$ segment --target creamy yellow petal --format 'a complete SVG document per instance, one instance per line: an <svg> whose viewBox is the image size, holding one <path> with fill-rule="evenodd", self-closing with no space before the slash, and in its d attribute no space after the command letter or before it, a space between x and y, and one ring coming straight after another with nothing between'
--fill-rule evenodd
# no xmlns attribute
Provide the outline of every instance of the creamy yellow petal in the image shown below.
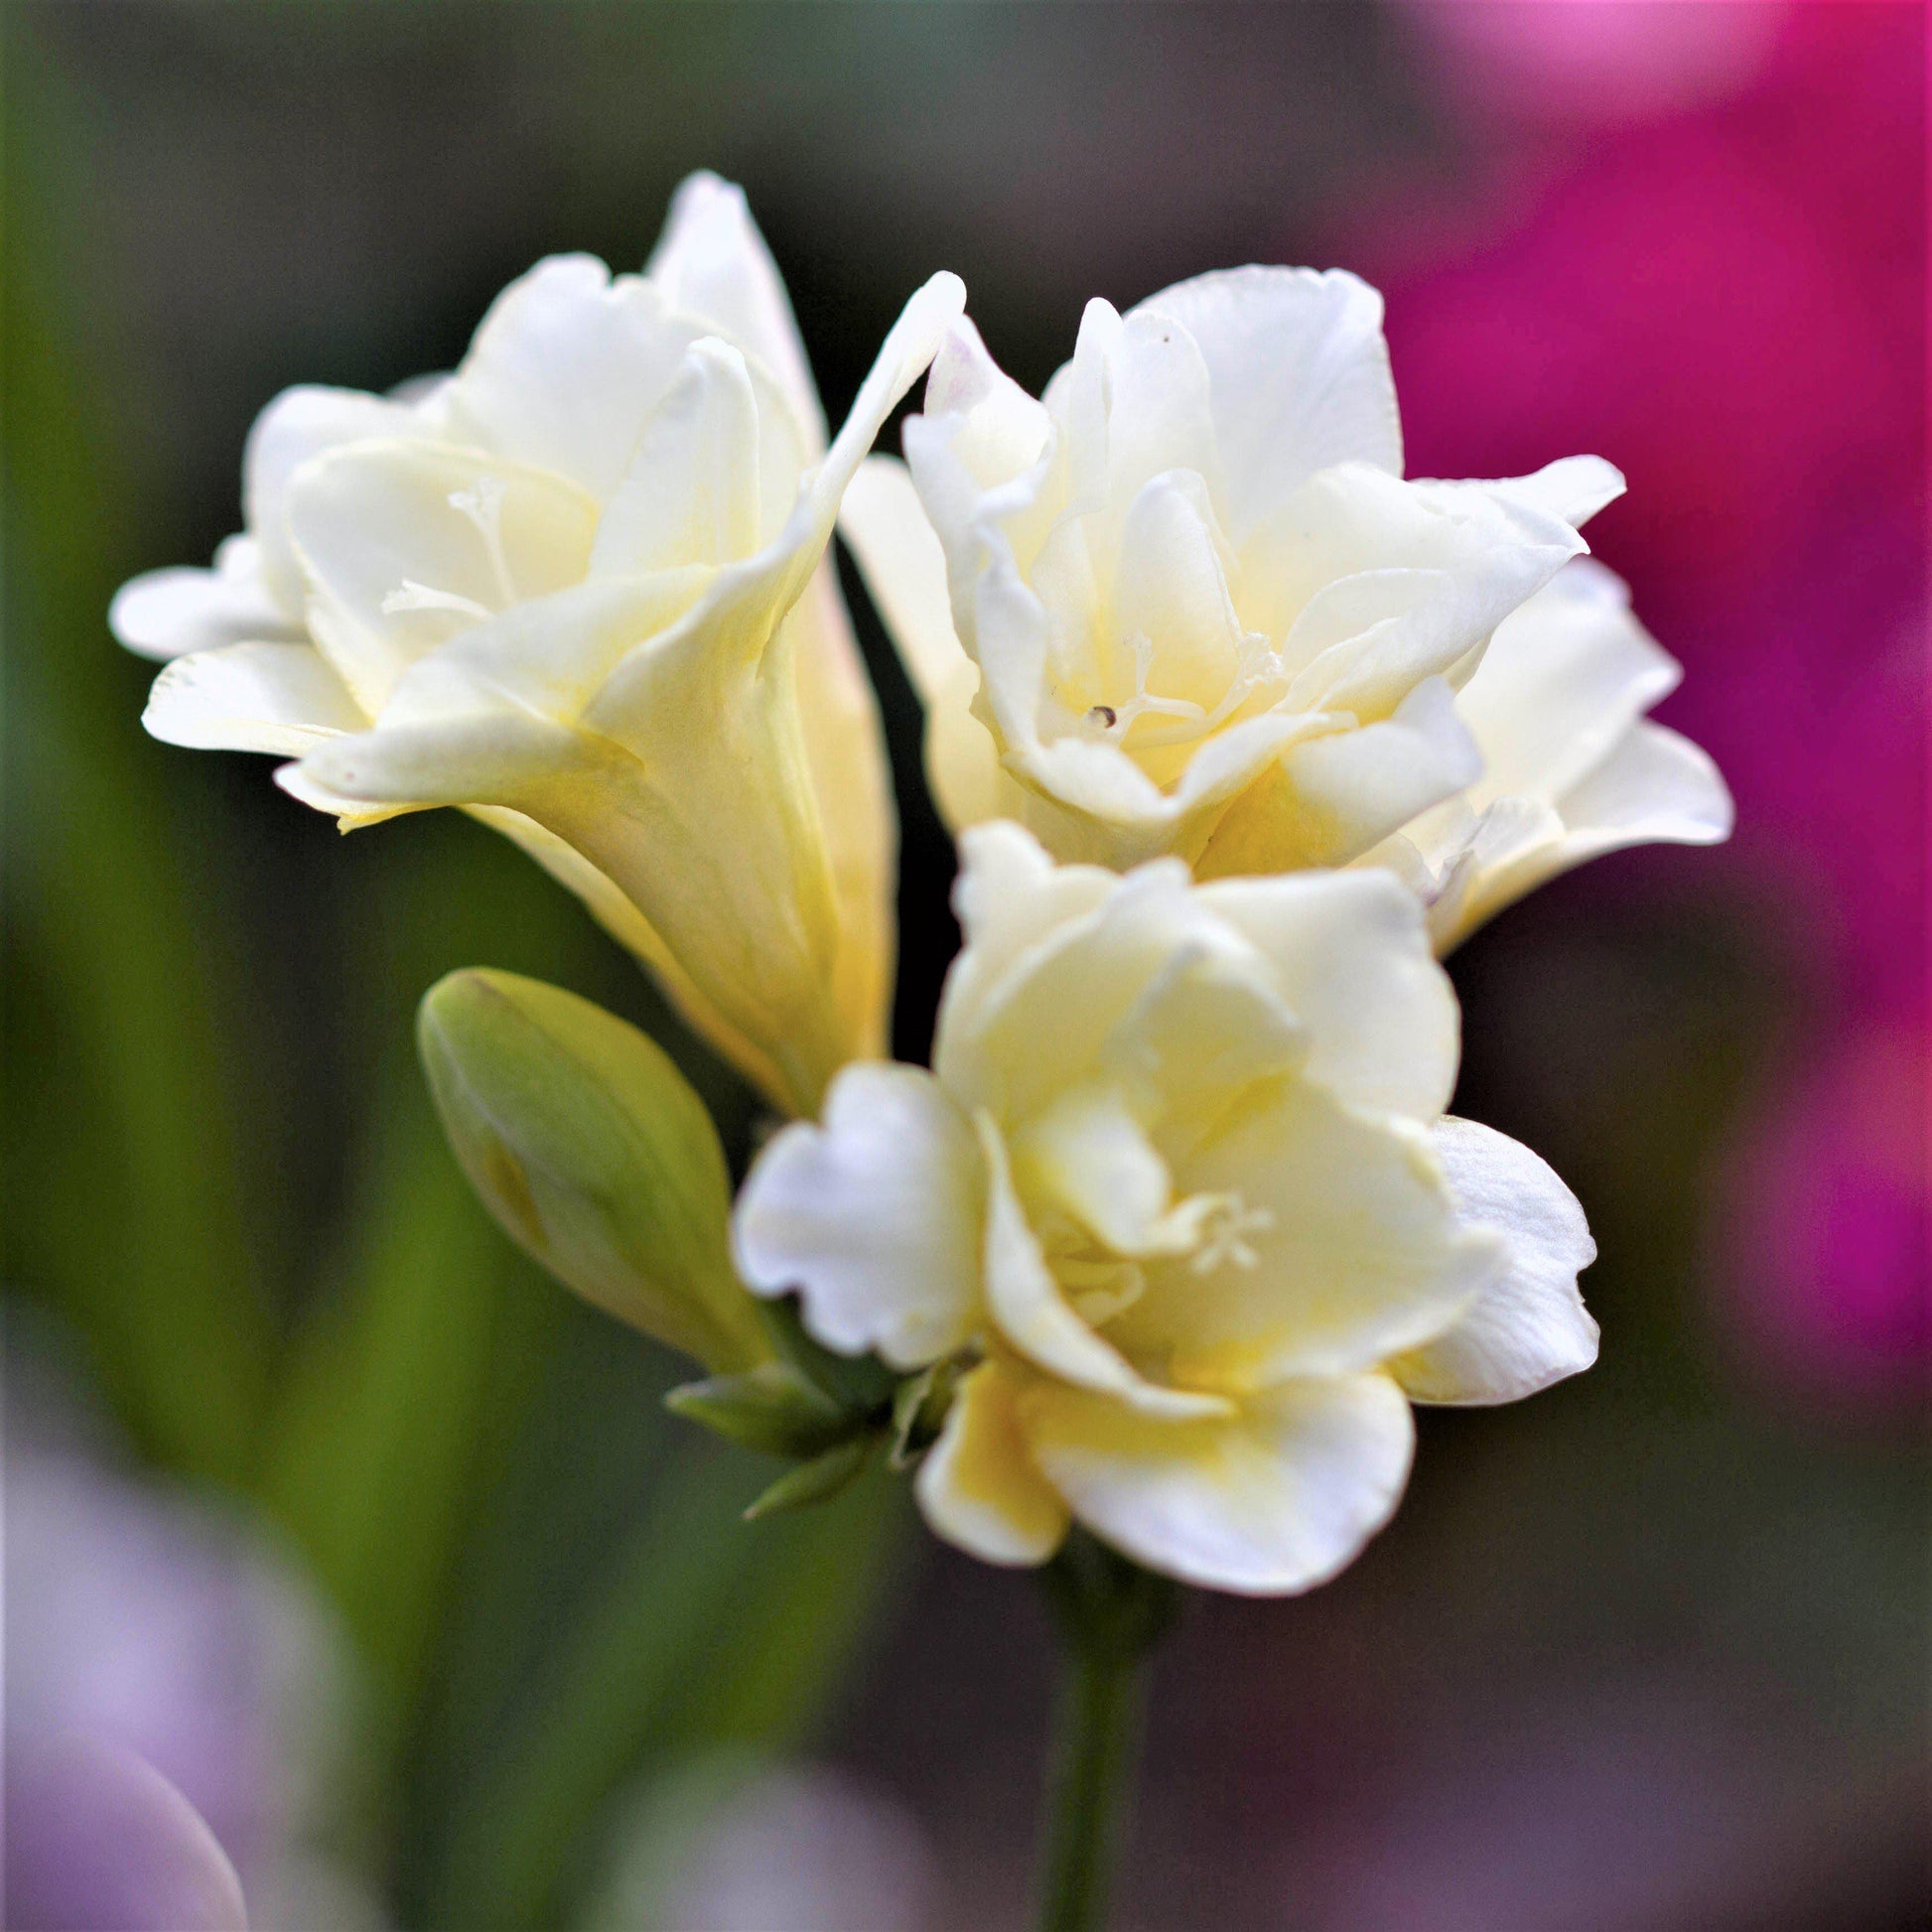
<svg viewBox="0 0 1932 1932"><path fill-rule="evenodd" d="M1346 1108L1313 1082L1290 1076L1253 1088L1216 1132L1173 1171L1175 1192L1225 1201L1222 1238L1185 1260L1150 1260L1145 1294L1110 1324L1109 1334L1131 1357L1167 1362L1170 1376L1190 1386L1253 1389L1299 1375L1353 1373L1442 1334L1503 1266L1502 1242L1463 1225L1424 1129Z"/></svg>
<svg viewBox="0 0 1932 1932"><path fill-rule="evenodd" d="M785 621L795 664L796 691L807 763L827 852L838 922L832 992L854 1053L864 1058L888 1052L897 950L896 903L898 828L883 726L829 558Z"/></svg>
<svg viewBox="0 0 1932 1932"><path fill-rule="evenodd" d="M1016 1404L1021 1433L1038 1468L1081 1524L1145 1567L1202 1587L1255 1595L1294 1593L1325 1581L1348 1563L1392 1513L1405 1483L1414 1444L1409 1405L1393 1382L1378 1374L1285 1383L1224 1417L1177 1420L1138 1413L1116 1402L1036 1376L1023 1385Z"/></svg>
<svg viewBox="0 0 1932 1932"><path fill-rule="evenodd" d="M1218 1396L1186 1392L1144 1379L1121 1353L1076 1315L1051 1272L1014 1187L1000 1132L984 1113L974 1120L987 1166L987 1213L984 1247L984 1294L986 1308L1004 1340L1031 1362L1066 1382L1090 1390L1134 1409L1169 1417L1223 1414L1228 1405Z"/></svg>
<svg viewBox="0 0 1932 1932"><path fill-rule="evenodd" d="M1480 772L1480 755L1454 710L1454 694L1442 678L1431 678L1418 685L1388 718L1360 729L1328 731L1294 744L1225 810L1194 866L1202 880L1346 865L1427 809L1470 783Z"/></svg>
<svg viewBox="0 0 1932 1932"><path fill-rule="evenodd" d="M998 1362L987 1362L961 1380L940 1437L920 1464L914 1490L923 1516L936 1535L984 1561L1007 1566L1031 1566L1045 1562L1061 1544L1069 1524L1068 1508L1036 1468L1013 1412L1013 1375Z"/></svg>
<svg viewBox="0 0 1932 1932"><path fill-rule="evenodd" d="M840 532L849 545L917 694L930 709L971 664L953 628L944 551L922 508L908 469L893 457L874 456L859 466L840 507Z"/></svg>
<svg viewBox="0 0 1932 1932"><path fill-rule="evenodd" d="M1306 1027L1309 1044L1306 1071L1346 1102L1429 1121L1442 1111L1452 1092L1459 1052L1459 1015L1452 987L1435 959L1415 897L1385 875L1302 874L1222 880L1201 888L1201 902L1242 933L1266 962L1268 982L1288 1012Z"/></svg>

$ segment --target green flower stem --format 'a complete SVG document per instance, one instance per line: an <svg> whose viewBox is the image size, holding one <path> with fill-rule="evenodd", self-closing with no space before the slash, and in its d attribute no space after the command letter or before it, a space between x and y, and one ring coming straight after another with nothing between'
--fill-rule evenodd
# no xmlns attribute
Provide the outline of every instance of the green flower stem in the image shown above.
<svg viewBox="0 0 1932 1932"><path fill-rule="evenodd" d="M1041 1576L1063 1636L1064 1668L1048 1775L1038 1925L1040 1932L1096 1932L1104 1925L1121 1818L1133 1781L1148 1654L1170 1623L1178 1598L1178 1588L1076 1531Z"/></svg>

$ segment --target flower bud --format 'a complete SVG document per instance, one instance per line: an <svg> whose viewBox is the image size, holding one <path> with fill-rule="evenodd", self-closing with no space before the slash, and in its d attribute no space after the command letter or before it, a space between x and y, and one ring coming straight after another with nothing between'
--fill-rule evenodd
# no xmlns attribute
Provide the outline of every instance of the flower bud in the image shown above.
<svg viewBox="0 0 1932 1932"><path fill-rule="evenodd" d="M571 993L508 973L472 969L449 975L426 995L419 1014L419 1047L449 1140L478 1193L506 1232L560 1280L605 1311L698 1358L716 1374L751 1369L771 1354L759 1309L737 1279L728 1250L729 1178L721 1147L704 1105L659 1047L635 1029Z"/></svg>

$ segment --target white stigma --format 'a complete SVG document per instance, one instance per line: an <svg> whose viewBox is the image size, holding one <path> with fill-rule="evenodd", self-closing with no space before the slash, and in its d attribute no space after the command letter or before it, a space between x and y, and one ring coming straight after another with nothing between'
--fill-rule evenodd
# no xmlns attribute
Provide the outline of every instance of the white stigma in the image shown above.
<svg viewBox="0 0 1932 1932"><path fill-rule="evenodd" d="M501 509L505 486L500 478L479 477L472 489L452 492L448 498L450 505L468 518L483 535L502 605L506 608L518 601L502 540Z"/></svg>

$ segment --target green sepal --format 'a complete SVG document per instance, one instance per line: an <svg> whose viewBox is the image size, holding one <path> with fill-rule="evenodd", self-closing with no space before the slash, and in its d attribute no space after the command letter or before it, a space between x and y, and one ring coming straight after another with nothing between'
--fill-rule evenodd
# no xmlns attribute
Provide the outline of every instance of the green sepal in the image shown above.
<svg viewBox="0 0 1932 1932"><path fill-rule="evenodd" d="M840 1494L859 1476L877 1449L882 1439L877 1432L869 1432L838 1445L780 1476L743 1511L745 1521L754 1521L769 1515L826 1501Z"/></svg>
<svg viewBox="0 0 1932 1932"><path fill-rule="evenodd" d="M885 1419L890 1413L900 1377L875 1355L845 1356L827 1349L804 1329L795 1295L786 1295L760 1303L767 1335L774 1349L842 1409Z"/></svg>
<svg viewBox="0 0 1932 1932"><path fill-rule="evenodd" d="M788 1362L767 1362L741 1373L715 1377L674 1388L664 1398L665 1406L679 1416L742 1445L764 1452L799 1457L813 1457L870 1426L866 1418L841 1409Z"/></svg>
<svg viewBox="0 0 1932 1932"><path fill-rule="evenodd" d="M715 1129L701 1100L661 1049L637 1030L576 995L509 973L473 969L450 974L424 997L417 1026L421 1055L450 1143L480 1196L505 1231L560 1280L606 1311L696 1357L715 1374L749 1369L774 1354L759 1305L739 1281L730 1257L730 1177Z"/></svg>
<svg viewBox="0 0 1932 1932"><path fill-rule="evenodd" d="M938 1439L960 1379L979 1359L976 1352L968 1351L945 1357L900 1383L895 1395L892 1416L890 1461L894 1469L902 1469L915 1460Z"/></svg>

